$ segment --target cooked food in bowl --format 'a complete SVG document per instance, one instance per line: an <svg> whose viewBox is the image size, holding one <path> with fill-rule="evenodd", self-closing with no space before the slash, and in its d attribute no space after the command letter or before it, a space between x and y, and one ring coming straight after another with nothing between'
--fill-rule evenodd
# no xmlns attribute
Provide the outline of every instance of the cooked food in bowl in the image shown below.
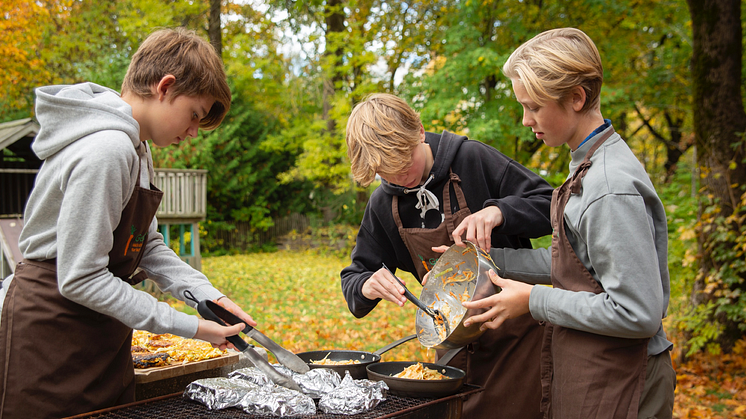
<svg viewBox="0 0 746 419"><path fill-rule="evenodd" d="M393 377L409 379L424 380L442 380L448 378L448 377L435 370L426 367L422 365L423 364L419 362L417 363L405 368L403 371L397 374L393 375Z"/></svg>

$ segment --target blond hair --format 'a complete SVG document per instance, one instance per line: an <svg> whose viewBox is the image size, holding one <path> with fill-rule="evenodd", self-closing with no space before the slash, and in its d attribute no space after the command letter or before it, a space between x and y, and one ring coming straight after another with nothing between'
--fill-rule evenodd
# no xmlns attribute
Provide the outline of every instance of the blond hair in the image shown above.
<svg viewBox="0 0 746 419"><path fill-rule="evenodd" d="M413 150L420 144L422 123L418 114L403 100L393 95L380 93L371 95L356 105L349 117L346 130L347 153L351 163L351 171L355 180L363 186L368 186L373 182L376 174L395 176L411 168Z"/></svg>
<svg viewBox="0 0 746 419"><path fill-rule="evenodd" d="M551 100L561 104L575 86L580 86L585 90L586 100L582 111L586 112L600 107L600 93L603 80L603 69L600 55L593 41L581 30L573 28L560 28L543 32L523 44L514 51L502 68L503 73L512 80L518 79L522 82L531 100L540 106Z"/></svg>
<svg viewBox="0 0 746 419"><path fill-rule="evenodd" d="M200 127L204 129L214 129L220 124L230 108L231 95L222 63L213 46L190 30L182 28L156 30L140 46L133 56L122 85L122 95L129 92L143 98L153 97L153 87L158 84L163 77L169 74L175 76L175 82L170 89L173 93L172 100L181 95L193 96L197 97L207 95L213 97L215 101L208 113L200 122Z"/></svg>

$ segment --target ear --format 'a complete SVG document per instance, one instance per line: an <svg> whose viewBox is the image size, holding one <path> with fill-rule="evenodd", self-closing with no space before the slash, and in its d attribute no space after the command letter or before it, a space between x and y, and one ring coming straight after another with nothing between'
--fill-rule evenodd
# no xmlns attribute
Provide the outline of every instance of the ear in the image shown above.
<svg viewBox="0 0 746 419"><path fill-rule="evenodd" d="M423 124L420 124L420 142L424 143L425 141L425 132Z"/></svg>
<svg viewBox="0 0 746 419"><path fill-rule="evenodd" d="M583 108L587 99L586 92L581 86L574 86L571 91L571 104L574 111L580 112Z"/></svg>
<svg viewBox="0 0 746 419"><path fill-rule="evenodd" d="M169 88L174 84L175 80L175 76L170 74L166 74L168 75L163 76L156 86L156 92L155 92L157 96L159 101L164 100Z"/></svg>

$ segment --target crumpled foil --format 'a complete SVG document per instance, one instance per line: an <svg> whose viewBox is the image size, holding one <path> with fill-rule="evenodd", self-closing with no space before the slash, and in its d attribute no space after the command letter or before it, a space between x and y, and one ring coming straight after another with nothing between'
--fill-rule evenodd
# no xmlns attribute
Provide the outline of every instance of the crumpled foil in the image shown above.
<svg viewBox="0 0 746 419"><path fill-rule="evenodd" d="M385 399L388 387L383 381L355 380L346 372L345 378L341 381L338 372L325 368L313 369L305 374L296 373L280 365L272 364L278 371L293 378L299 385L304 393L273 384L266 375L255 367L243 368L230 373L228 378L210 378L197 380L189 384L185 390L184 397L202 403L211 410L232 407L240 408L249 414L280 416L312 415L316 413L316 407L313 398L320 398L319 408L327 414L342 414L351 415L371 410Z"/></svg>
<svg viewBox="0 0 746 419"><path fill-rule="evenodd" d="M337 388L321 397L319 403L319 407L325 414L339 414L352 415L368 411L376 407L380 402L385 401L388 389L388 385L382 381L373 381L365 379L353 380L348 371L345 371L345 377Z"/></svg>
<svg viewBox="0 0 746 419"><path fill-rule="evenodd" d="M255 367L248 367L246 368L241 368L229 373L228 378L232 379L237 378L243 380L262 386L273 384L273 383L268 377L268 376Z"/></svg>
<svg viewBox="0 0 746 419"><path fill-rule="evenodd" d="M290 377L300 386L303 393L317 399L330 392L340 385L342 380L340 376L336 371L326 368L315 368L304 374L295 372L279 364L272 364L274 368L281 373Z"/></svg>
<svg viewBox="0 0 746 419"><path fill-rule="evenodd" d="M280 417L302 415L311 415L316 413L316 407L312 398L299 392L270 383L262 386L240 378L226 378L220 377L200 379L188 384L183 397L202 403L210 410L222 409L230 407L237 407L250 414L272 415Z"/></svg>
<svg viewBox="0 0 746 419"><path fill-rule="evenodd" d="M260 387L248 381L240 380L232 380L221 376L216 378L209 378L199 379L189 384L186 388L184 393L184 397L204 404L208 409L213 410L222 409L239 405L242 400L250 391L259 389Z"/></svg>
<svg viewBox="0 0 746 419"><path fill-rule="evenodd" d="M316 405L311 397L302 393L275 384L271 384L250 392L240 401L239 405L246 413L268 415L284 417L287 416L308 415L312 415L316 413Z"/></svg>

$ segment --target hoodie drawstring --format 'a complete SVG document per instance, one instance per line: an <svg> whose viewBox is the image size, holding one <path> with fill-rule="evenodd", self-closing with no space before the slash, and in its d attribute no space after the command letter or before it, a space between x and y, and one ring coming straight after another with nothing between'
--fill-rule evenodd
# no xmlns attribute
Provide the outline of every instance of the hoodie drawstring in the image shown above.
<svg viewBox="0 0 746 419"><path fill-rule="evenodd" d="M407 189L403 190L405 194L417 191L416 195L418 202L415 207L420 210L421 217L424 221L426 212L431 209L439 210L439 199L430 191L426 187L434 178L434 174L431 174L425 183L417 188Z"/></svg>

